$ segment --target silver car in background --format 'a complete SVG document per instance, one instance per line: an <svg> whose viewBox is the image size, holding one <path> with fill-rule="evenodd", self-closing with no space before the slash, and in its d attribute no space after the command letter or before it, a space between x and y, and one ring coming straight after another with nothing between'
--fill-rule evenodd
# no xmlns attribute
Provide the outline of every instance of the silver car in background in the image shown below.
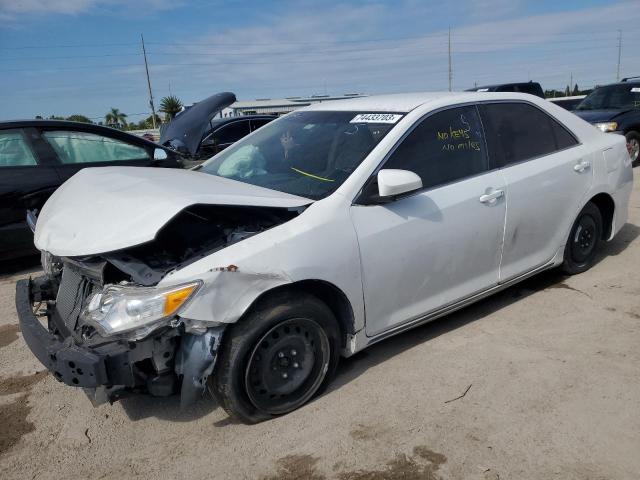
<svg viewBox="0 0 640 480"><path fill-rule="evenodd" d="M111 167L84 170L65 183L48 201L37 220L35 241L43 256L45 276L18 283L16 300L24 338L35 355L64 383L83 387L96 400L112 400L136 391L161 396L179 392L185 405L202 395L207 385L226 410L246 422L257 422L295 410L323 390L335 372L339 357L351 355L384 338L439 317L544 270L560 266L568 275L586 271L593 263L600 242L611 240L625 223L633 177L624 137L604 134L561 107L527 94L466 92L389 95L321 103L289 114L259 129L192 171ZM36 314L47 318L46 328L38 322Z"/></svg>

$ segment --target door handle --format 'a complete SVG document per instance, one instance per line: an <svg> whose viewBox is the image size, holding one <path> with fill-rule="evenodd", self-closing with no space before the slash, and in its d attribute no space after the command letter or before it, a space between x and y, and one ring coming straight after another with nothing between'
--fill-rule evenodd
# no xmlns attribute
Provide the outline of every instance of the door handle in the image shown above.
<svg viewBox="0 0 640 480"><path fill-rule="evenodd" d="M479 197L479 201L482 203L488 204L492 204L494 203L505 194L503 190L494 190L489 193L484 194Z"/></svg>
<svg viewBox="0 0 640 480"><path fill-rule="evenodd" d="M573 168L575 172L582 173L583 172L590 167L590 162L586 161L582 161L578 163L573 167Z"/></svg>

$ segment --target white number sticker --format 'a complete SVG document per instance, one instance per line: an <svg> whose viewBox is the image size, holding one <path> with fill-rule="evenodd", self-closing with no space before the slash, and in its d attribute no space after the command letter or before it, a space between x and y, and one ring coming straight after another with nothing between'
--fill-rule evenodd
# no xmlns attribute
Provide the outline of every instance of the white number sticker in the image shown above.
<svg viewBox="0 0 640 480"><path fill-rule="evenodd" d="M395 124L403 115L399 114L373 113L368 113L364 114L359 114L354 117L349 123L374 123Z"/></svg>
<svg viewBox="0 0 640 480"><path fill-rule="evenodd" d="M631 92L634 93L640 93L640 87L633 87L632 89L631 87Z"/></svg>

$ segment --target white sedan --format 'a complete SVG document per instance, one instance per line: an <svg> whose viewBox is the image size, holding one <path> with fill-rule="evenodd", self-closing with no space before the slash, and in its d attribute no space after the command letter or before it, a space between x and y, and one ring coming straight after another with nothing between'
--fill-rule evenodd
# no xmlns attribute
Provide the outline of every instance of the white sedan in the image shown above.
<svg viewBox="0 0 640 480"><path fill-rule="evenodd" d="M626 221L633 176L624 137L604 134L566 110L536 97L522 94L473 92L388 95L321 103L289 114L254 132L193 171L116 167L85 169L66 182L49 200L38 217L34 242L43 253L44 277L18 283L16 298L23 334L33 353L64 383L82 387L97 400L113 400L135 391L160 396L179 393L185 406L202 394L207 383L225 410L250 423L293 411L319 393L330 382L340 356L349 356L382 339L441 316L546 269L558 267L573 275L592 266L599 243L613 238ZM44 329L34 313L44 313L50 321ZM34 312L33 305L46 300L44 312Z"/></svg>

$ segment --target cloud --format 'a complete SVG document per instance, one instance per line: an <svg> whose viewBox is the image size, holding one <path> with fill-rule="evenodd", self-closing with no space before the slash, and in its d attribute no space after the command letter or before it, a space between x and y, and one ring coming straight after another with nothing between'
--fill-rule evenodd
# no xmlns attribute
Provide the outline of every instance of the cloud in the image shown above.
<svg viewBox="0 0 640 480"><path fill-rule="evenodd" d="M0 19L13 20L29 15L48 15L52 14L63 15L76 15L103 11L116 11L119 9L131 7L131 2L124 0L0 0ZM169 0L135 0L135 8L139 10L155 11L171 9L181 5L181 2Z"/></svg>
<svg viewBox="0 0 640 480"><path fill-rule="evenodd" d="M171 82L174 92L189 92L188 103L215 91L227 89L235 91L239 97L299 95L317 93L342 93L356 91L371 93L411 90L434 90L447 88L447 29L443 25L426 33L415 26L434 6L409 0L392 6L375 3L327 6L322 9L294 8L263 15L246 27L235 27L181 40L181 45L149 45L152 76L154 80L161 78L161 86ZM500 10L495 6L506 4L500 0L483 0L484 8L496 7L495 18L477 18L466 24L452 26L454 77L454 88L468 88L474 84L535 79L550 87L565 87L571 74L585 86L612 80L617 28L633 30L640 21L640 9L627 2L572 11L514 17L509 5ZM470 8L475 2L459 2L458 9ZM400 24L407 28L389 28Z"/></svg>

